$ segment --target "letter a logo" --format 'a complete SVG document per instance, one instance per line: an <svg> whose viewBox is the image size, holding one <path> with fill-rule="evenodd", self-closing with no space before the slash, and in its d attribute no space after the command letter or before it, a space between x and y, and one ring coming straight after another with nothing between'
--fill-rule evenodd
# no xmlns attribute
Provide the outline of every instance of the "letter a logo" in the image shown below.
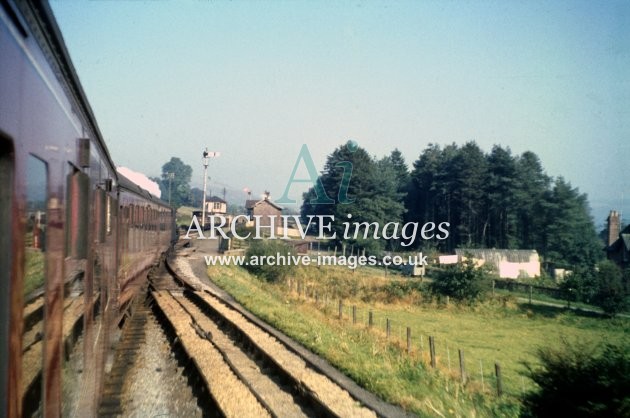
<svg viewBox="0 0 630 418"><path fill-rule="evenodd" d="M281 198L276 201L277 203L284 204L292 204L297 202L293 199L289 199L288 195L290 188L293 183L312 183L316 198L311 199L310 204L334 204L335 202L327 195L320 178L318 177L316 168L306 144L303 144L284 192ZM303 160L309 176L309 178L304 179L296 179L295 176L301 161Z"/></svg>

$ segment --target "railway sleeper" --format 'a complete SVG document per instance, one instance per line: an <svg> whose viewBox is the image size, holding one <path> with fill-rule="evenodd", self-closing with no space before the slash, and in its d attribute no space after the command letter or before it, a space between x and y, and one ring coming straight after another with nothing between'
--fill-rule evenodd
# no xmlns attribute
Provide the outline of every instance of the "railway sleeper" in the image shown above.
<svg viewBox="0 0 630 418"><path fill-rule="evenodd" d="M188 383L191 388L199 406L204 412L204 416L211 417L223 417L217 404L206 386L204 381L199 371L190 357L188 357L175 329L157 303L151 295L149 305L154 316L164 332L164 333L172 351L172 356L183 370L182 375L187 378Z"/></svg>
<svg viewBox="0 0 630 418"><path fill-rule="evenodd" d="M274 358L266 353L249 335L211 306L196 292L188 290L184 292L186 298L196 305L200 310L216 323L218 327L240 345L246 348L247 352L254 362L258 365L261 372L268 372L265 374L273 374L275 378L284 386L290 388L292 396L302 405L313 412L315 416L330 417L341 417L336 413L314 392L305 387L302 381L298 378L292 375L285 367Z"/></svg>
<svg viewBox="0 0 630 418"><path fill-rule="evenodd" d="M263 367L252 359L248 352L229 335L218 328L209 317L192 302L185 298L176 298L180 305L190 316L197 334L211 342L233 372L269 412L273 416L282 416L303 417L316 415L311 411L305 412L303 405L294 395L294 390L290 387L275 374L269 372L265 373ZM217 338L212 338L214 332Z"/></svg>
<svg viewBox="0 0 630 418"><path fill-rule="evenodd" d="M122 413L121 400L125 379L130 368L129 366L133 365L139 349L145 341L145 329L148 309L143 306L145 302L142 298L138 297L134 301L130 309L132 315L130 319L125 323L120 342L117 347L114 357L114 363L110 371L107 375L104 385L104 389L98 409L98 417L110 417L117 416Z"/></svg>
<svg viewBox="0 0 630 418"><path fill-rule="evenodd" d="M174 331L180 344L190 361L198 371L200 377L210 396L223 415L230 417L253 416L271 416L266 409L243 384L223 361L219 360L220 355L210 342L203 338L204 344L200 341L196 330L191 325L190 317L169 293L164 291L151 293L156 300L156 307L162 311L163 315Z"/></svg>

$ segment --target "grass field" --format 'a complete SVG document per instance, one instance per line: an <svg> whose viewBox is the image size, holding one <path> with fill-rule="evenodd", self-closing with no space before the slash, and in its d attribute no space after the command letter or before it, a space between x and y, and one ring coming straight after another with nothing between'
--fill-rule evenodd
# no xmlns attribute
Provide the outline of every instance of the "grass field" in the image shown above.
<svg viewBox="0 0 630 418"><path fill-rule="evenodd" d="M546 294L542 293L538 293L534 292L532 295L532 300L546 302L554 304L566 306L568 301L561 299L552 297ZM524 299L528 299L530 295L526 292L514 291L510 291L503 289L495 289L496 294L516 297ZM569 305L573 308L578 308L587 310L591 310L599 312L603 312L600 308L594 305L589 304L582 302L572 301Z"/></svg>
<svg viewBox="0 0 630 418"><path fill-rule="evenodd" d="M393 280L400 281L400 276L384 277L380 271L351 273L345 268L300 268L296 273L291 286L267 284L238 267L211 267L208 272L210 277L254 313L323 356L367 389L420 415L437 416L517 416L520 404L519 398L523 391L531 389L534 384L522 375L524 361L534 362L536 348L540 346L557 346L564 339L569 341L620 342L627 338L630 322L626 320L579 316L561 309L523 305L506 296L474 307L439 304L416 291L399 295L389 283ZM463 389L458 382L457 348L464 349L467 372L472 380ZM501 364L506 395L499 399L495 394L494 362ZM433 372L428 365L428 336L435 336L438 370ZM413 349L410 356L405 352L406 326L411 327ZM296 279L310 297L298 299L295 289ZM344 298L344 321L338 321L338 300ZM384 331L386 318L391 319L391 335L388 342ZM373 312L374 326L368 330L367 317L369 309ZM353 304L357 310L357 324L353 326L351 318ZM320 303L316 305L313 298L316 292ZM483 386L480 378L483 366Z"/></svg>

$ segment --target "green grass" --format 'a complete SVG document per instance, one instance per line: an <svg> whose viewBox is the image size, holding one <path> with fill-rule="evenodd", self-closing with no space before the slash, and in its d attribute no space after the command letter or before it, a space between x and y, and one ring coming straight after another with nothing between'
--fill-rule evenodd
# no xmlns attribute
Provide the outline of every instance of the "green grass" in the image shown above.
<svg viewBox="0 0 630 418"><path fill-rule="evenodd" d="M388 343L383 333L362 325L352 326L347 319L341 323L335 317L335 310L332 305L327 308L316 307L314 303L300 301L290 295L282 285L269 284L255 278L241 268L231 267L210 267L208 271L212 280L231 294L247 308L267 322L280 329L329 361L364 387L390 402L395 403L422 416L517 416L520 404L514 396L506 396L500 399L490 394L488 385L485 393L474 381L464 389L442 366L438 372L429 369L424 358L417 349L410 357L396 344ZM391 311L406 316L411 312L400 306ZM381 307L379 315L385 312Z"/></svg>
<svg viewBox="0 0 630 418"><path fill-rule="evenodd" d="M624 320L612 320L580 316L553 307L539 306L530 307L509 301L504 308L500 301L493 301L474 307L437 307L434 302L424 306L392 305L382 305L372 309L380 328L385 317L392 321L392 335L404 335L405 327L410 326L414 335L414 345L420 345L420 334L426 349L429 335L435 337L437 354L440 367L448 369L448 358L450 354L451 369L456 369L457 349L464 350L468 373L480 383L480 360L483 365L485 385L494 385L493 369L495 361L501 364L505 391L514 396L519 396L523 390L532 389L532 383L521 376L525 369L521 361L536 362L535 352L538 346L559 346L564 338L569 342L584 341L595 343L606 341L621 342L630 330L629 322Z"/></svg>
<svg viewBox="0 0 630 418"><path fill-rule="evenodd" d="M362 270L353 273L345 267L300 268L288 283L274 284L265 283L240 268L210 267L209 276L251 311L324 357L363 386L387 400L422 415L468 416L517 416L522 392L533 389L533 383L523 375L523 361L536 362L536 348L544 346L559 346L563 340L597 343L604 342L629 343L630 321L623 319L607 319L546 306L529 306L525 303L517 303L513 297L501 296L476 306L445 305L417 291L417 287L401 297L386 290L389 282L410 283L410 279L402 279L398 276L383 277L383 272ZM472 380L463 390L458 383L457 349L462 349L465 355L467 372ZM498 400L493 393L496 382L494 375L494 362L501 363L505 396ZM435 336L438 367L437 373L428 367L428 336ZM411 327L413 351L410 357L405 352L407 326ZM310 296L306 301L295 294L297 280ZM344 298L344 321L337 320L339 298ZM386 318L391 319L391 336L388 344L384 331ZM352 305L356 305L358 325L351 324ZM374 328L367 330L367 314L373 312ZM312 298L316 291L321 304L317 307ZM483 365L483 388L480 372Z"/></svg>
<svg viewBox="0 0 630 418"><path fill-rule="evenodd" d="M552 303L565 306L567 305L567 301L563 299L558 299L543 293L538 293L534 291L532 294L532 300L545 302ZM516 297L527 299L529 298L529 293L525 292L515 291L511 291L504 289L495 289L495 293L498 295L510 295ZM597 306L581 302L573 301L569 304L573 308L580 308L602 312L601 308L597 307Z"/></svg>

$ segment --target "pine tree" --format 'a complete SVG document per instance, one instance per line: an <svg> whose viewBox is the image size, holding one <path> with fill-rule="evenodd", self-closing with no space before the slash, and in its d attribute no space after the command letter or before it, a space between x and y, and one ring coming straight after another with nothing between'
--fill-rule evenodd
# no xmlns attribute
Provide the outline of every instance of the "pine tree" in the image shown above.
<svg viewBox="0 0 630 418"><path fill-rule="evenodd" d="M505 149L500 146L494 146L487 159L488 163L488 181L486 185L486 218L483 226L481 244L489 247L502 248L514 248L518 245L516 237L516 225L517 213L514 194L516 179L516 164L509 148Z"/></svg>
<svg viewBox="0 0 630 418"><path fill-rule="evenodd" d="M546 200L551 181L544 171L537 155L527 150L516 161L515 183L513 193L517 215L517 235L519 248L535 248L540 251L543 247L543 240L545 227L544 218L540 215L546 212Z"/></svg>
<svg viewBox="0 0 630 418"><path fill-rule="evenodd" d="M488 171L487 164L484 154L475 142L469 142L462 146L450 161L448 167L449 176L447 180L447 187L449 191L451 203L450 208L451 225L455 225L454 229L456 240L461 245L468 247L479 246L481 242L482 229L480 220L483 216L484 209L483 204Z"/></svg>
<svg viewBox="0 0 630 418"><path fill-rule="evenodd" d="M328 157L320 179L328 196L334 200L334 204L312 204L311 199L316 195L312 187L304 195L304 203L300 211L303 218L309 215L334 215L332 229L337 235L337 242L365 249L369 252L377 252L384 248L386 241L379 239L373 239L374 227L369 230L368 238L364 238L364 229L360 229L359 238L344 240L345 226L346 221L350 224L349 235L354 236L354 223L376 223L382 227L389 222L401 222L404 210L403 193L399 191L399 176L401 172L389 156L377 161L373 158L361 147L350 147L346 144L336 149ZM352 169L352 176L345 197L342 182L350 165Z"/></svg>
<svg viewBox="0 0 630 418"><path fill-rule="evenodd" d="M389 157L387 157L391 163L396 176L397 190L400 193L404 194L404 198L407 195L409 186L410 176L408 167L402 154L396 147L391 153Z"/></svg>
<svg viewBox="0 0 630 418"><path fill-rule="evenodd" d="M548 193L545 205L544 222L546 226L541 249L547 261L558 267L565 268L573 268L577 266L593 266L602 256L602 250L591 218L586 195L580 194L578 189L574 188L560 176L555 180L552 191Z"/></svg>

